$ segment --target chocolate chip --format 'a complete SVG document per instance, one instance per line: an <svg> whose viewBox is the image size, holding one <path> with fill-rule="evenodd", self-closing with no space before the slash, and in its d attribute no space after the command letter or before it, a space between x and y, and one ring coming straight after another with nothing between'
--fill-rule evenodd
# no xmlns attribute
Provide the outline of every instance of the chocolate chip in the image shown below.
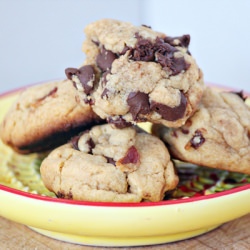
<svg viewBox="0 0 250 250"><path fill-rule="evenodd" d="M196 130L194 136L191 138L190 143L192 147L196 149L200 147L205 141L205 139L202 134L200 130Z"/></svg>
<svg viewBox="0 0 250 250"><path fill-rule="evenodd" d="M100 49L100 53L97 55L96 62L97 66L104 72L111 69L112 64L115 59L117 58L116 54L111 51L107 50L103 47Z"/></svg>
<svg viewBox="0 0 250 250"><path fill-rule="evenodd" d="M182 72L182 71L186 71L190 66L190 64L189 64L185 61L184 57L181 57L177 58L173 58L171 61L170 65L166 66L168 68L172 71L172 74L170 75L174 76Z"/></svg>
<svg viewBox="0 0 250 250"><path fill-rule="evenodd" d="M113 158L107 157L106 158L108 163L112 164L112 165L116 166L116 162Z"/></svg>
<svg viewBox="0 0 250 250"><path fill-rule="evenodd" d="M114 124L116 128L120 128L121 129L123 128L132 126L132 124L126 121L126 120L119 116L118 118L114 118L110 117L107 119L107 122L111 124Z"/></svg>
<svg viewBox="0 0 250 250"><path fill-rule="evenodd" d="M68 79L72 80L72 76L73 76L74 74L75 76L78 71L78 69L76 68L67 68L66 70L65 68L65 73Z"/></svg>
<svg viewBox="0 0 250 250"><path fill-rule="evenodd" d="M142 38L137 32L134 36L138 39L134 49L130 49L130 59L137 61L156 62L160 63L164 70L172 72L169 75L176 75L189 68L190 64L186 63L184 57L180 57L178 58L174 57L174 53L178 51L176 47L173 44L174 38L162 38L158 37L153 44L150 40ZM190 37L188 35L178 38L183 46L187 46L189 42Z"/></svg>
<svg viewBox="0 0 250 250"><path fill-rule="evenodd" d="M247 96L245 96L243 90L242 90L238 92L232 91L231 93L238 95L241 99L245 102L245 101L247 98Z"/></svg>
<svg viewBox="0 0 250 250"><path fill-rule="evenodd" d="M134 49L132 51L132 56L131 58L136 61L144 61L148 62L150 61L154 61L155 58L154 53L155 53L153 44L148 40L140 37L139 38L137 33L136 36L138 40L136 44Z"/></svg>
<svg viewBox="0 0 250 250"><path fill-rule="evenodd" d="M138 164L140 161L140 156L135 146L131 146L126 153L126 154L123 158L119 160L119 163L124 165L125 164L130 164L130 163L134 164Z"/></svg>
<svg viewBox="0 0 250 250"><path fill-rule="evenodd" d="M83 87L84 91L86 94L90 94L94 87L95 76L95 72L93 66L89 65L86 65L78 69L74 68L67 68L65 71L66 75L68 78L68 79L72 80L72 76L75 75L78 77ZM93 81L93 83L89 84L90 81Z"/></svg>
<svg viewBox="0 0 250 250"><path fill-rule="evenodd" d="M62 191L58 191L56 195L57 195L58 198L67 199L71 199L72 200L73 199L73 195L72 192L70 192L67 194L66 194Z"/></svg>
<svg viewBox="0 0 250 250"><path fill-rule="evenodd" d="M129 110L134 120L139 120L139 117L137 117L141 114L145 115L149 113L150 111L150 107L148 94L139 91L137 92L131 92L128 97L127 100L127 102L129 106Z"/></svg>
<svg viewBox="0 0 250 250"><path fill-rule="evenodd" d="M163 119L170 121L174 121L179 119L183 117L185 113L186 110L187 100L185 96L182 92L180 92L180 96L181 98L179 106L175 107L171 107L164 104L159 103L151 100L150 109L158 113L162 116Z"/></svg>
<svg viewBox="0 0 250 250"><path fill-rule="evenodd" d="M173 46L180 46L185 48L189 48L188 47L190 43L190 35L186 34L188 35L185 35L177 37L169 37L169 36L164 38L164 41L168 43ZM178 42L176 45L175 41L178 40Z"/></svg>

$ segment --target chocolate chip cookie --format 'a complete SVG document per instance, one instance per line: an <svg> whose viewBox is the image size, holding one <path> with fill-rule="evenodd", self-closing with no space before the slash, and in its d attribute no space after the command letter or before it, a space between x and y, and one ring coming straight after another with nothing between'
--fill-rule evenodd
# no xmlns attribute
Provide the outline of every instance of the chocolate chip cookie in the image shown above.
<svg viewBox="0 0 250 250"><path fill-rule="evenodd" d="M178 178L175 171L167 149L162 141L153 135L141 131L134 127L119 129L110 124L95 126L76 137L72 138L71 142L60 147L51 152L41 165L41 175L44 183L47 188L55 193L58 197L77 200L111 202L130 202L151 201L158 201L162 200L166 191L174 189L178 183Z"/></svg>
<svg viewBox="0 0 250 250"><path fill-rule="evenodd" d="M188 119L185 125L180 128L172 129L159 125L153 125L153 132L158 135L169 145L169 149L171 153L175 158L192 163L209 167L250 174L250 108L245 103L242 93L224 92L217 92L210 88L206 88L199 108L192 117Z"/></svg>
<svg viewBox="0 0 250 250"><path fill-rule="evenodd" d="M153 31L150 27L144 26L136 27L129 23L106 19L92 23L85 28L86 39L83 44L83 50L86 55L86 60L83 67L79 69L71 68L66 69L67 76L75 82L78 89L85 94L85 100L92 103L93 109L99 116L118 127L125 127L132 123L148 121L155 123L160 123L170 127L178 127L184 124L187 119L193 114L201 98L204 86L202 73L188 49L190 38L189 34L178 37L171 37L159 32Z"/></svg>
<svg viewBox="0 0 250 250"><path fill-rule="evenodd" d="M72 81L68 80L63 80L61 81L54 81L45 83L30 87L24 90L10 109L0 126L0 136L3 142L11 147L15 150L21 153L28 153L46 150L67 142L68 139L80 131L86 126L99 123L101 120L92 110L89 104L85 104L79 92L74 87Z"/></svg>

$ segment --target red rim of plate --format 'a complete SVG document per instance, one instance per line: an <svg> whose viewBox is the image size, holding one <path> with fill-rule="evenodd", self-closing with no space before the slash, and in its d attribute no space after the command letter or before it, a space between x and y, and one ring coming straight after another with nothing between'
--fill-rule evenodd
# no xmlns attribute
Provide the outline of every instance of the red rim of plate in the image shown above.
<svg viewBox="0 0 250 250"><path fill-rule="evenodd" d="M31 199L39 200L47 202L53 202L57 203L75 205L90 206L113 207L147 207L167 205L182 204L192 202L196 202L220 197L235 194L250 189L250 184L246 184L242 186L238 187L212 194L199 196L197 197L184 198L173 200L166 200L158 202L140 202L136 203L106 202L79 201L57 198L35 194L23 191L6 186L0 184L0 190L16 195ZM0 94L0 98L6 97L24 89L25 87L20 88L16 89ZM230 91L235 90L216 84L206 83L212 87L216 87L222 90L224 89ZM29 86L39 84L39 82L35 84L27 85ZM249 93L243 92L248 96L250 96ZM40 83L45 83L45 81Z"/></svg>
<svg viewBox="0 0 250 250"><path fill-rule="evenodd" d="M66 204L75 205L105 207L147 207L167 205L184 204L184 203L195 202L217 198L224 196L235 194L243 191L250 190L250 184L242 185L244 186L234 188L216 193L197 197L184 198L173 200L165 200L157 202L139 202L133 203L123 202L125 203L119 202L102 202L84 201L70 200L66 199L56 198L31 193L12 188L5 186L0 184L0 190L16 195L31 199L39 200L47 202Z"/></svg>

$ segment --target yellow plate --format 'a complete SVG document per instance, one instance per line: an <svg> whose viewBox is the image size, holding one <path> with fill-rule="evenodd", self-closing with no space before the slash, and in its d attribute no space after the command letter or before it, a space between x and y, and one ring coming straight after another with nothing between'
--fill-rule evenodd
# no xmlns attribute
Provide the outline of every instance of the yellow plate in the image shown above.
<svg viewBox="0 0 250 250"><path fill-rule="evenodd" d="M53 195L47 191L40 179L39 173L39 169L28 169L26 174L27 178L24 180L15 179L12 173L21 169L25 171L25 165L30 163L39 156L35 154L27 156L18 155L0 142L0 215L11 220L21 223L28 226L34 230L50 237L69 242L87 245L104 246L126 246L149 245L170 242L185 239L205 233L215 228L224 223L249 213L250 211L250 184L217 193L204 196L158 202L138 203L116 203L84 202L59 199L54 197L48 197ZM0 96L0 121L2 120L5 113L16 98L19 91L16 91ZM22 159L22 165L17 161ZM28 184L25 190L25 180ZM35 183L34 189L31 185ZM12 168L12 172L8 170ZM46 195L38 194L42 193Z"/></svg>

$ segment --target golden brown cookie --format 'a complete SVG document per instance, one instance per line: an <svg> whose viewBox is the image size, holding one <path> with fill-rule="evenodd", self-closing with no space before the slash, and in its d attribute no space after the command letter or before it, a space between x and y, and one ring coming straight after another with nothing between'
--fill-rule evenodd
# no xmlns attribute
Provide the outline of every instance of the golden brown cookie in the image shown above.
<svg viewBox="0 0 250 250"><path fill-rule="evenodd" d="M61 144L66 142L73 135L77 133L86 126L100 122L101 119L93 112L89 104L84 103L81 99L80 93L77 92L70 80L62 80L49 82L26 88L19 96L15 103L13 104L0 126L0 136L3 142L11 147L15 150L21 153L28 153L50 149Z"/></svg>
<svg viewBox="0 0 250 250"><path fill-rule="evenodd" d="M145 26L136 27L129 23L109 19L105 19L92 23L85 28L86 39L83 45L83 50L86 55L86 60L83 67L78 69L70 68L66 69L67 76L75 82L78 90L86 95L86 100L90 100L93 106L93 110L101 117L111 123L113 123L118 127L124 127L131 123L136 124L137 122L148 121L154 123L160 123L172 127L178 127L184 124L186 120L190 117L197 107L203 92L203 77L202 73L188 49L190 40L190 36L186 35L179 37L171 37L159 32L154 31L150 28Z"/></svg>
<svg viewBox="0 0 250 250"><path fill-rule="evenodd" d="M166 142L171 153L175 158L196 164L236 172L250 174L250 108L245 104L244 99L240 93L224 92L219 93L212 89L207 87L204 93L200 107L182 128L172 129L159 125L153 125L153 132L159 136L162 140Z"/></svg>
<svg viewBox="0 0 250 250"><path fill-rule="evenodd" d="M174 189L178 183L178 178L175 172L174 167L169 155L168 151L163 142L156 137L140 131L133 127L118 129L109 124L94 126L91 130L87 131L76 137L69 143L58 148L51 152L41 165L41 175L44 183L47 188L57 194L58 197L79 200L92 201L121 202L159 201L163 199L165 192Z"/></svg>

